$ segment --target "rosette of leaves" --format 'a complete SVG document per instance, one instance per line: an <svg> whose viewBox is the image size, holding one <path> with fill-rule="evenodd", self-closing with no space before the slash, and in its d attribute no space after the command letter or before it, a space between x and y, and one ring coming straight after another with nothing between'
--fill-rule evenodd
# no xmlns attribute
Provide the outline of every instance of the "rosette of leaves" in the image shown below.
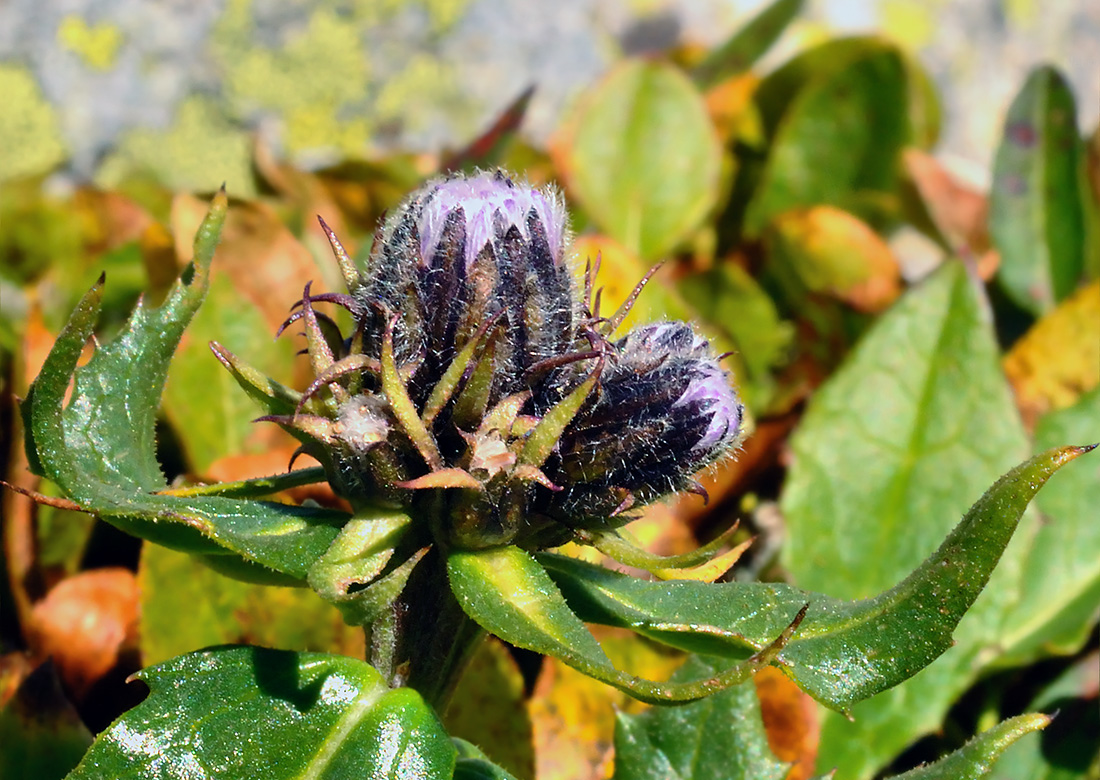
<svg viewBox="0 0 1100 780"><path fill-rule="evenodd" d="M634 507L692 485L692 474L728 453L740 434L742 407L708 345L685 323L658 323L615 338L624 310L602 318L590 268L580 296L571 281L563 206L558 197L495 173L435 180L416 192L379 228L368 265L360 269L328 231L348 292L313 294L308 286L287 322L303 326L315 380L302 391L279 385L215 344L213 351L272 421L293 433L322 467L244 482L186 488L167 487L154 455L153 425L169 359L203 297L227 202L220 193L196 238L194 260L160 308L140 305L118 337L78 367L81 352L93 335L104 280L83 297L22 406L31 468L54 481L77 506L139 536L194 554L220 572L247 579L308 585L367 631L369 661L234 648L209 649L145 671L153 696L102 735L74 775L88 778L127 764L135 778L171 766L224 766L228 756L285 776L338 776L370 766L374 776L504 776L470 746L447 738L431 707L442 709L476 641L488 631L517 646L552 656L641 700L656 703L691 703L745 681L764 664L775 664L817 701L840 711L913 675L949 648L954 627L983 588L1027 504L1053 471L1090 448L1058 447L1015 468L989 489L934 554L897 586L869 600L846 602L779 583L706 583L674 577L721 552L728 537L688 555L662 558L633 547L616 531ZM621 626L670 645L728 660L662 684L614 667L584 622ZM290 485L325 480L352 505L352 513L263 500ZM624 563L668 579L659 582L627 576L551 551L569 540L589 544ZM343 306L354 325L345 332L315 305Z"/></svg>

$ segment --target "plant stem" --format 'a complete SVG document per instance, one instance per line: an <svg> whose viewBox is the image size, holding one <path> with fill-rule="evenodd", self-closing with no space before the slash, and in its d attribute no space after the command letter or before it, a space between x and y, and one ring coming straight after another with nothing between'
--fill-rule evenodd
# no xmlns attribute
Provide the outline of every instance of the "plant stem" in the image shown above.
<svg viewBox="0 0 1100 780"><path fill-rule="evenodd" d="M396 687L402 686L414 688L440 715L444 713L460 677L485 632L465 614L451 592L444 559L434 546L413 571L402 593L385 616L366 627L368 661Z"/></svg>

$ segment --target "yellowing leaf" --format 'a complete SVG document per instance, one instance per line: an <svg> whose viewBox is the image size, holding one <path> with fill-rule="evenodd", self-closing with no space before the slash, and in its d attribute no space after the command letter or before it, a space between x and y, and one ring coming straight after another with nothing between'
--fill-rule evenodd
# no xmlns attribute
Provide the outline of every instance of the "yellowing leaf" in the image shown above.
<svg viewBox="0 0 1100 780"><path fill-rule="evenodd" d="M535 765L532 725L524 699L524 681L518 666L505 646L494 637L489 637L479 647L459 681L443 720L449 734L474 743L494 761L518 777L534 777Z"/></svg>
<svg viewBox="0 0 1100 780"><path fill-rule="evenodd" d="M644 706L620 691L584 675L554 658L547 657L528 708L534 732L537 777L541 780L594 780L612 776L611 748L613 741L616 709L636 713L643 710ZM680 665L682 656L648 643L623 631L601 629L599 633L604 650L616 665L628 668L634 673L652 679L665 679Z"/></svg>
<svg viewBox="0 0 1100 780"><path fill-rule="evenodd" d="M752 101L755 90L759 83L759 77L751 73L743 73L720 83L706 92L705 99L707 110L720 138L726 141L734 138L745 137L751 140L761 140L763 133L759 116Z"/></svg>
<svg viewBox="0 0 1100 780"><path fill-rule="evenodd" d="M900 295L901 285L898 263L885 241L864 222L851 214L831 206L817 206L806 209L787 212L777 217L769 234L769 245L777 261L785 265L810 292L831 295L863 312L878 312L888 307Z"/></svg>
<svg viewBox="0 0 1100 780"><path fill-rule="evenodd" d="M1080 290L1038 321L1015 345L1003 361L1003 367L1015 392L1017 404L1026 422L1030 425L1047 412L1066 408L1074 404L1080 396L1100 384L1100 282L1095 282Z"/></svg>

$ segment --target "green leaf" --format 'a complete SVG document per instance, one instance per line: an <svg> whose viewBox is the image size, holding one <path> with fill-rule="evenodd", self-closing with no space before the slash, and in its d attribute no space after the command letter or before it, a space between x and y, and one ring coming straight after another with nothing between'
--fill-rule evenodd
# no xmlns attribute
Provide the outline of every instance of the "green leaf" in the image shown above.
<svg viewBox="0 0 1100 780"><path fill-rule="evenodd" d="M601 229L648 262L662 257L695 230L717 201L721 166L721 150L700 94L685 75L669 65L631 60L619 66L583 98L565 128L562 173L571 192Z"/></svg>
<svg viewBox="0 0 1100 780"><path fill-rule="evenodd" d="M977 294L960 263L951 263L908 293L874 325L840 369L817 391L792 441L794 459L780 501L790 534L782 560L799 586L844 598L864 598L891 586L931 553L957 519L995 478L1026 457L1029 448L1010 393L998 363L998 350Z"/></svg>
<svg viewBox="0 0 1100 780"><path fill-rule="evenodd" d="M461 738L479 745L499 763L518 777L533 777L536 773L531 719L525 704L524 680L514 658L501 642L489 637L479 645L459 681L442 720L453 739ZM463 760L460 746L460 766ZM479 749L478 756L486 757Z"/></svg>
<svg viewBox="0 0 1100 780"><path fill-rule="evenodd" d="M678 707L654 708L639 715L617 713L614 780L783 780L789 767L776 759L769 748L754 684L747 683L733 687L697 702ZM674 676L673 681L713 675L729 667L730 661L692 656Z"/></svg>
<svg viewBox="0 0 1100 780"><path fill-rule="evenodd" d="M36 511L35 533L37 548L37 562L42 567L64 571L67 576L79 571L82 559L97 524L96 519L86 513L40 504ZM39 492L52 497L61 497L57 488L49 480L39 484Z"/></svg>
<svg viewBox="0 0 1100 780"><path fill-rule="evenodd" d="M148 698L114 722L96 741L69 780L134 779L203 776L286 778L364 778L451 777L457 753L430 707L410 688L391 690L373 668L361 661L346 657L245 647L218 647L180 657L134 675L152 689Z"/></svg>
<svg viewBox="0 0 1100 780"><path fill-rule="evenodd" d="M1027 546L1017 589L1019 600L1006 614L1006 623L1001 632L1005 653L997 662L998 666L1022 665L1047 654L1073 654L1085 643L1100 614L1100 525L1096 521L1096 508L1100 506L1100 460L1090 458L1069 466L1052 480L1035 502L1043 516ZM1036 449L1042 449L1072 439L1100 441L1100 389L1095 389L1069 408L1049 414L1040 419L1035 433Z"/></svg>
<svg viewBox="0 0 1100 780"><path fill-rule="evenodd" d="M951 263L904 296L871 329L838 372L816 394L792 442L794 458L781 501L790 536L782 558L797 585L846 598L862 598L897 581L933 550L956 516L995 478L1030 449L999 364L998 348L986 318L984 304L960 264ZM854 722L829 714L823 720L820 766L841 766L840 779L869 776L919 735L938 728L950 704L1004 648L1000 644L1019 597L1019 577L1035 528L1036 516L1030 512L988 586L954 634L955 646L918 677L853 709Z"/></svg>
<svg viewBox="0 0 1100 780"><path fill-rule="evenodd" d="M989 776L993 764L1009 746L1028 733L1042 729L1050 723L1050 718L1044 715L1022 715L1003 722L978 736L962 748L934 763L893 777L893 780L975 780Z"/></svg>
<svg viewBox="0 0 1100 780"><path fill-rule="evenodd" d="M346 625L339 612L308 589L266 586L246 583L226 577L202 564L197 558L156 545L143 545L138 574L141 596L140 629L142 660L147 665L161 662L178 655L216 644L251 643L290 650L336 652L352 655L362 654L362 631Z"/></svg>
<svg viewBox="0 0 1100 780"><path fill-rule="evenodd" d="M260 311L233 284L229 276L215 274L204 304L188 328L187 336L174 358L164 391L164 411L183 447L188 464L194 473L204 474L214 461L228 454L242 454L261 450L253 440L258 429L250 422L257 414L257 404L240 390L234 378L211 354L208 343L217 340L269 376L282 383L291 382L295 345L291 339L272 340L268 325ZM266 445L267 439L261 438L259 445Z"/></svg>
<svg viewBox="0 0 1100 780"><path fill-rule="evenodd" d="M768 158L745 218L745 231L751 235L759 234L774 216L793 208L829 203L864 217L892 210L900 150L910 136L908 64L896 47L871 39L852 39L832 42L802 56L768 78L759 89L757 100L772 138Z"/></svg>
<svg viewBox="0 0 1100 780"><path fill-rule="evenodd" d="M998 279L1007 294L1019 305L1036 315L1047 311L1075 289L1084 271L1085 245L1084 203L1080 183L1083 149L1078 133L1076 108L1072 91L1063 76L1051 66L1042 66L1033 70L1009 109L1005 123L1004 136L994 161L994 178L990 195L990 230L1001 257Z"/></svg>
<svg viewBox="0 0 1100 780"><path fill-rule="evenodd" d="M765 53L788 26L802 11L804 0L777 0L765 8L729 39L711 52L693 71L694 80L703 88L709 88L732 76L747 70Z"/></svg>
<svg viewBox="0 0 1100 780"><path fill-rule="evenodd" d="M613 686L633 697L651 703L665 703L694 701L747 679L754 669L766 664L789 634L787 626L782 626L771 639L776 641L746 662L702 680L661 684L630 675L616 668L591 633L570 609L554 582L538 562L519 547L509 546L477 551L452 551L447 562L451 588L463 611L485 630L514 645L555 657L592 678Z"/></svg>
<svg viewBox="0 0 1100 780"><path fill-rule="evenodd" d="M103 296L103 279L83 298L45 362L40 376L35 381L31 411L32 433L45 475L54 480L72 499L85 504L93 502L101 485L153 490L165 484L155 457L154 422L169 361L208 287L210 266L228 205L222 191L201 226L195 242L195 258L162 306L152 309L140 303L117 338L109 344L98 345L89 363L77 370L76 364L86 342L91 338ZM70 379L75 377L72 396L64 415L58 414Z"/></svg>
<svg viewBox="0 0 1100 780"><path fill-rule="evenodd" d="M987 582L1029 501L1053 472L1088 449L1071 447L1051 450L1010 471L986 492L934 553L894 587L874 598L849 602L778 583L704 583L685 581L647 582L561 555L542 554L537 557L565 597L570 609L584 621L629 628L643 635L686 650L742 658L766 645L806 602L810 605L802 624L774 661L806 692L832 709L844 710L913 676L952 646L953 631Z"/></svg>
<svg viewBox="0 0 1100 780"><path fill-rule="evenodd" d="M459 756L456 764L453 780L516 780L516 777L503 768L494 764L474 744L453 736L452 740L459 752Z"/></svg>
<svg viewBox="0 0 1100 780"><path fill-rule="evenodd" d="M349 625L364 626L372 623L388 610L404 588L413 569L426 551L428 540L416 540L412 531L413 521L406 513L393 509L372 507L358 512L344 527L328 549L310 569L308 581L311 588L341 611Z"/></svg>
<svg viewBox="0 0 1100 780"><path fill-rule="evenodd" d="M78 368L78 360L94 329L102 298L103 280L85 295L56 341L23 407L32 444L28 448L41 472L87 510L130 533L185 551L226 556L223 562L245 574L249 567L229 563L244 559L303 581L314 560L326 550L348 515L340 512L210 496L168 496L153 492L167 487L155 457L154 423L169 360L203 297L225 209L224 192L214 203L195 240L195 259L162 306L151 309L141 303L114 342L98 345L89 363ZM65 407L66 390L75 375L70 402Z"/></svg>

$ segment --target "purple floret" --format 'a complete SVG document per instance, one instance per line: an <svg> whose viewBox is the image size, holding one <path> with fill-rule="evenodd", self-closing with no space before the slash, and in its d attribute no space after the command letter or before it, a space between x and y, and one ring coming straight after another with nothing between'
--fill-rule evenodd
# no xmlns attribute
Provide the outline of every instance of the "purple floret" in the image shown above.
<svg viewBox="0 0 1100 780"><path fill-rule="evenodd" d="M728 446L737 436L741 425L742 406L724 371L711 359L701 359L697 365L697 373L682 396L673 404L674 408L693 404L710 418L705 434L692 446L692 451L709 451Z"/></svg>
<svg viewBox="0 0 1100 780"><path fill-rule="evenodd" d="M433 256L441 240L448 217L459 209L465 217L465 265L468 270L482 249L496 237L502 236L514 226L526 241L531 240L528 218L532 210L546 232L546 238L555 264L561 263L566 231L565 207L552 192L517 186L509 179L495 173L483 173L470 178L454 178L441 182L425 198L419 225L421 256L427 260Z"/></svg>

